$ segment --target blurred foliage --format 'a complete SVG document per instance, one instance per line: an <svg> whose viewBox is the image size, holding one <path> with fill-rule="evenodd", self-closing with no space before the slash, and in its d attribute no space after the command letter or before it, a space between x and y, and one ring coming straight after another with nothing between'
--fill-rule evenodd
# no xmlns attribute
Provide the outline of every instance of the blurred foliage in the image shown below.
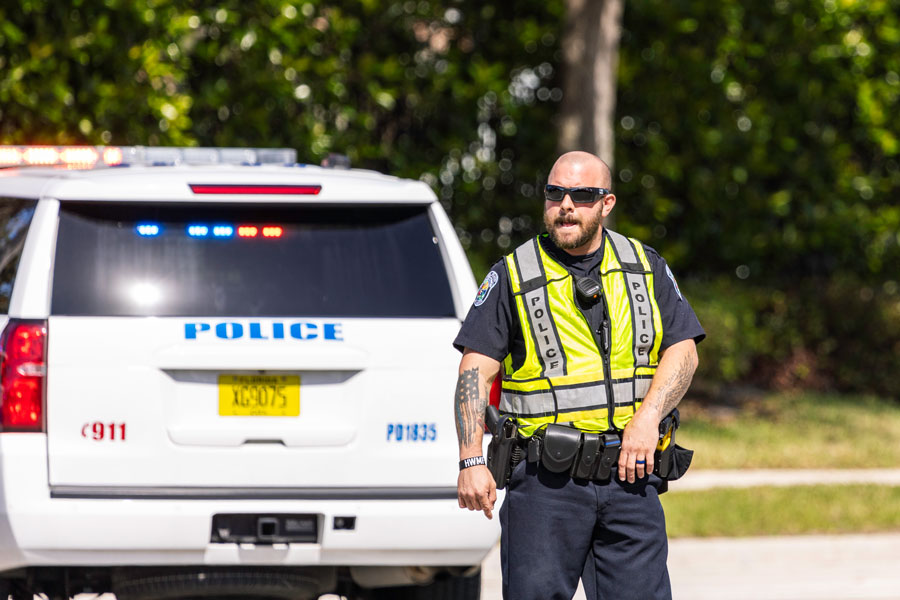
<svg viewBox="0 0 900 600"><path fill-rule="evenodd" d="M698 0L650 0L626 3L619 76L617 182L621 227L663 251L677 272L708 275L729 273L752 282L788 284L798 277L851 272L863 279L895 279L900 253L900 206L894 197L900 184L900 127L893 115L900 95L900 4L897 0L865 2L849 0L779 0L756 3Z"/></svg>
<svg viewBox="0 0 900 600"><path fill-rule="evenodd" d="M347 153L354 164L427 181L438 193L458 227L478 275L502 253L540 229L540 191L556 149L554 121L562 95L559 68L563 1L518 0L514 12L497 3L469 0L375 2L258 0L190 3L167 0L23 0L15 7L0 7L0 142L294 146L304 160L316 163L331 151ZM900 206L889 198L900 182L900 131L891 116L900 94L900 1L788 0L751 4L730 0L648 0L626 4L619 68L616 175L619 228L660 249L677 271L688 276L733 273L739 278L765 282L850 270L864 278L884 276L900 259Z"/></svg>
<svg viewBox="0 0 900 600"><path fill-rule="evenodd" d="M900 395L890 373L898 335L896 267L900 260L900 205L892 196L900 183L900 127L892 116L900 91L900 0L776 0L764 3L699 0L648 0L626 3L620 52L615 186L619 229L659 249L690 289L688 293L709 333L701 363L705 379L816 387L823 380L839 387ZM332 151L346 153L356 165L429 182L451 215L478 277L497 258L541 228L541 188L556 151L555 119L561 98L560 49L564 1L517 0L513 9L495 2L470 0L325 1L181 2L170 0L23 0L0 5L0 143L56 143L286 146L298 149L301 159L315 164Z"/></svg>
<svg viewBox="0 0 900 600"><path fill-rule="evenodd" d="M0 143L58 143L287 146L297 149L302 161L317 163L330 152L347 153L354 165L427 181L439 194L480 272L511 244L511 236L529 237L540 223L539 187L550 165L557 140L550 125L562 94L558 83L559 35L562 25L562 1L520 0L512 13L498 4L469 0L442 2L428 0L341 2L266 0L187 3L168 0L22 0L17 7L0 7Z"/></svg>
<svg viewBox="0 0 900 600"><path fill-rule="evenodd" d="M758 284L736 283L733 278L721 277L714 280L684 282L683 287L709 335L700 348L702 357L696 378L706 392L718 397L723 393L721 384L751 383L764 388L863 391L881 394L886 399L900 399L900 383L896 376L897 357L900 353L900 286L891 280L879 285L869 284L852 275L843 274L827 279L804 279L783 290Z"/></svg>

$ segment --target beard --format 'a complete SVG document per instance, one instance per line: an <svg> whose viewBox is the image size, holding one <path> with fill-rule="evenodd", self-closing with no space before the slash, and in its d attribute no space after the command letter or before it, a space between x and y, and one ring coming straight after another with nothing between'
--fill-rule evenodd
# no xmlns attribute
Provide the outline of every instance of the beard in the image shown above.
<svg viewBox="0 0 900 600"><path fill-rule="evenodd" d="M595 217L586 221L572 213L564 216L559 216L555 219L551 221L548 215L544 213L544 223L551 239L557 247L566 250L570 250L578 248L592 241L603 221L602 215L598 212ZM565 223L576 223L580 228L581 232L579 236L575 238L563 239L560 234L560 227Z"/></svg>

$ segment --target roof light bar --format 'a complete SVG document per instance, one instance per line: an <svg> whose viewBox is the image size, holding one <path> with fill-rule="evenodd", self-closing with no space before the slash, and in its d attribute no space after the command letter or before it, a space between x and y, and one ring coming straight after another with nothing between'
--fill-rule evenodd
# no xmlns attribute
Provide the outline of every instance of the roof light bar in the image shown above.
<svg viewBox="0 0 900 600"><path fill-rule="evenodd" d="M245 184L188 184L194 194L237 194L260 195L317 195L321 190L321 185L269 185L255 184L251 185Z"/></svg>
<svg viewBox="0 0 900 600"><path fill-rule="evenodd" d="M296 150L287 148L146 147L142 146L68 146L28 145L22 146L0 146L0 168L20 166L48 166L87 169L105 166L141 165L146 166L203 165L221 164L238 165L296 164Z"/></svg>
<svg viewBox="0 0 900 600"><path fill-rule="evenodd" d="M22 154L18 147L4 147L0 146L0 167L5 166L16 166L20 164L22 160Z"/></svg>

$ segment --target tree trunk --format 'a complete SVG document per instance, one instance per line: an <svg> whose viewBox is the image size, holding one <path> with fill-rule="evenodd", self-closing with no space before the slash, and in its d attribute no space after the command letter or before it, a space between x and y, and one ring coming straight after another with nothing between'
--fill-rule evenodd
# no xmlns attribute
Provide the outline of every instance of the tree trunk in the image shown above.
<svg viewBox="0 0 900 600"><path fill-rule="evenodd" d="M562 42L563 56L563 94L559 132L559 151L583 150L596 154L614 170L614 126L618 56L623 0L566 0L566 23Z"/></svg>

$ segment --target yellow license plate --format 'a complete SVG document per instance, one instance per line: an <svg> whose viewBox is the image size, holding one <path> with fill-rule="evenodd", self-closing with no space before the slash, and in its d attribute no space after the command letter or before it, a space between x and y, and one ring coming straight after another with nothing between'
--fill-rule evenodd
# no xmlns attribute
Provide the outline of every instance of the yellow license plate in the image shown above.
<svg viewBox="0 0 900 600"><path fill-rule="evenodd" d="M293 375L218 375L219 399L219 416L298 416L300 411L300 377Z"/></svg>

